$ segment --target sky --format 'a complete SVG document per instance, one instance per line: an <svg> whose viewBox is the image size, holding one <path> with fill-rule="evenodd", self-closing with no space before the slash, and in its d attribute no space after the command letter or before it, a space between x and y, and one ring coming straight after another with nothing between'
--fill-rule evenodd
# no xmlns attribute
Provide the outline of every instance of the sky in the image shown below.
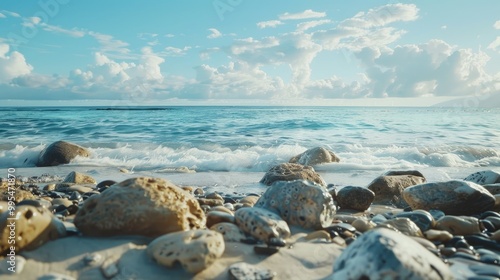
<svg viewBox="0 0 500 280"><path fill-rule="evenodd" d="M500 1L492 0L467 1L463 0L423 1L379 1L277 0L273 1L249 0L118 1L72 0L11 1L0 3L0 105L42 104L47 105L67 104L72 105L89 104L122 105L216 104L375 105L430 105L450 99L465 98L473 99L471 104L500 97Z"/></svg>

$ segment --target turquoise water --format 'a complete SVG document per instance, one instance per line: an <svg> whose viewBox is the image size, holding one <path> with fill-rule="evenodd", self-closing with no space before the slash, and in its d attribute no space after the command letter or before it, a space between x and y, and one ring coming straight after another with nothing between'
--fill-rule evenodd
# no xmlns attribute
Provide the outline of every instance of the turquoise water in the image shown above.
<svg viewBox="0 0 500 280"><path fill-rule="evenodd" d="M88 148L92 153L91 158L77 158L72 165L118 166L138 170L153 170L169 167L185 166L198 171L266 171L271 165L285 161L308 148L323 146L333 150L341 159L341 164L334 168L355 169L385 168L454 167L459 168L482 167L492 169L500 166L500 109L462 108L296 107L123 107L116 108L95 107L27 107L23 108L0 108L0 167L33 167L37 155L47 145L58 140L66 140Z"/></svg>

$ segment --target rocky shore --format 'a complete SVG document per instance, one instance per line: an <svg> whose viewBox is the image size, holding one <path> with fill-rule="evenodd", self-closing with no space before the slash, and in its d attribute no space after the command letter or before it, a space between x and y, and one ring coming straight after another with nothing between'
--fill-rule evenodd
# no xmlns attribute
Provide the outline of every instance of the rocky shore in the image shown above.
<svg viewBox="0 0 500 280"><path fill-rule="evenodd" d="M312 166L341 160L332 152L322 148L314 148L270 169L260 180L265 192L240 194L208 191L202 186L177 185L161 178L133 177L117 182L112 178L98 182L90 175L72 171L63 178L49 175L26 178L3 178L0 190L0 273L2 279L190 279L495 279L500 277L500 173L486 170L448 181L428 182L423 174L416 170L394 170L382 174L366 186L338 186L323 179ZM50 164L68 163L71 157L60 160L44 151L44 156ZM58 153L66 149L58 147ZM86 154L79 150L78 155Z"/></svg>

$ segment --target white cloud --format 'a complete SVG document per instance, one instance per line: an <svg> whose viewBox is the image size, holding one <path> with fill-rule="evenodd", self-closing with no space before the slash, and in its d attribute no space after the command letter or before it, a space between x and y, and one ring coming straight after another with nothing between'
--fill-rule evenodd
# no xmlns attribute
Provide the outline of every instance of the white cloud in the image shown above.
<svg viewBox="0 0 500 280"><path fill-rule="evenodd" d="M297 24L297 31L299 32L303 32L308 30L308 29L323 25L331 22L331 20L324 19L326 20L319 20L304 22Z"/></svg>
<svg viewBox="0 0 500 280"><path fill-rule="evenodd" d="M495 29L500 29L500 20L499 20L495 22L493 26Z"/></svg>
<svg viewBox="0 0 500 280"><path fill-rule="evenodd" d="M446 30L447 29L447 25L443 25L442 27L441 25L441 29Z"/></svg>
<svg viewBox="0 0 500 280"><path fill-rule="evenodd" d="M6 15L5 15L1 13L0 14L0 18L6 18Z"/></svg>
<svg viewBox="0 0 500 280"><path fill-rule="evenodd" d="M207 38L212 39L213 39L217 38L222 37L222 33L216 29L215 28L211 28L207 30L211 32L212 33L208 35Z"/></svg>
<svg viewBox="0 0 500 280"><path fill-rule="evenodd" d="M67 35L73 37L78 38L83 37L87 34L85 33L87 32L79 30L75 29L68 29L62 28L58 26L51 25L43 23L39 25L42 26L45 31L53 32Z"/></svg>
<svg viewBox="0 0 500 280"><path fill-rule="evenodd" d="M165 37L168 38L172 38L176 36L173 34L166 34Z"/></svg>
<svg viewBox="0 0 500 280"><path fill-rule="evenodd" d="M13 79L25 75L30 74L33 69L33 67L26 62L24 55L16 51L10 52L10 47L6 44L0 43L0 83L9 83Z"/></svg>
<svg viewBox="0 0 500 280"><path fill-rule="evenodd" d="M100 52L104 53L121 54L126 54L130 53L130 49L126 48L130 45L129 44L120 40L114 38L113 36L96 32L91 31L87 33L97 40L101 46L100 47Z"/></svg>
<svg viewBox="0 0 500 280"><path fill-rule="evenodd" d="M390 4L375 8L371 9L367 12L361 12L357 14L353 17L343 21L339 25L339 27L350 28L369 28L376 27L385 26L391 23L401 21L413 21L417 19L419 10L416 5L412 4L403 4L399 3L397 4Z"/></svg>
<svg viewBox="0 0 500 280"><path fill-rule="evenodd" d="M21 17L20 14L13 12L5 10L4 10L0 11L3 14L10 17L14 17L19 18Z"/></svg>
<svg viewBox="0 0 500 280"><path fill-rule="evenodd" d="M190 51L191 47L189 46L185 46L184 48L168 47L165 48L164 50L165 50L163 54L167 56L182 56L186 54L189 49Z"/></svg>
<svg viewBox="0 0 500 280"><path fill-rule="evenodd" d="M282 20L296 20L314 18L322 18L326 16L326 12L316 12L310 9L308 9L304 11L299 13L288 13L288 12L281 15L279 15L279 19Z"/></svg>
<svg viewBox="0 0 500 280"><path fill-rule="evenodd" d="M284 23L279 20L272 20L268 21L258 22L257 25L260 29L269 28L274 28L278 26L283 24Z"/></svg>
<svg viewBox="0 0 500 280"><path fill-rule="evenodd" d="M500 53L500 36L497 36L495 40L491 43L488 45L487 49L492 49L490 50L499 51Z"/></svg>

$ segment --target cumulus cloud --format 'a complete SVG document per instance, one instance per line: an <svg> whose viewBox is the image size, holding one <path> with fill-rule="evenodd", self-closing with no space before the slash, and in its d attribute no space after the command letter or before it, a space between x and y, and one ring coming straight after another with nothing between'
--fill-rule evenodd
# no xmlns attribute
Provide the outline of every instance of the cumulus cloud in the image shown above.
<svg viewBox="0 0 500 280"><path fill-rule="evenodd" d="M500 20L499 20L495 22L493 26L495 29L500 29Z"/></svg>
<svg viewBox="0 0 500 280"><path fill-rule="evenodd" d="M268 21L258 22L257 25L260 29L269 28L274 28L278 26L283 24L283 22L279 20L272 20Z"/></svg>
<svg viewBox="0 0 500 280"><path fill-rule="evenodd" d="M88 34L94 38L99 42L100 46L100 52L107 53L127 54L130 53L130 49L128 48L129 44L123 41L114 38L113 36L97 32L89 31Z"/></svg>
<svg viewBox="0 0 500 280"><path fill-rule="evenodd" d="M487 48L495 51L499 51L500 53L500 36L498 36L493 42L489 44Z"/></svg>
<svg viewBox="0 0 500 280"><path fill-rule="evenodd" d="M182 48L171 47L167 47L163 50L166 50L162 53L167 56L182 56L186 54L191 48L190 46L186 46Z"/></svg>
<svg viewBox="0 0 500 280"><path fill-rule="evenodd" d="M286 13L279 15L279 19L282 20L297 20L313 18L322 18L326 16L326 12L317 12L310 9L308 9L304 11L299 13Z"/></svg>
<svg viewBox="0 0 500 280"><path fill-rule="evenodd" d="M15 51L10 52L10 46L4 43L0 43L0 83L9 83L13 79L25 75L32 73L33 67L26 62L24 55L19 52Z"/></svg>
<svg viewBox="0 0 500 280"><path fill-rule="evenodd" d="M213 39L217 38L222 37L222 33L216 29L215 28L211 28L207 30L211 32L207 37L207 38L212 39Z"/></svg>
<svg viewBox="0 0 500 280"><path fill-rule="evenodd" d="M323 25L331 22L331 20L324 19L326 20L319 20L304 22L297 24L297 31L299 32L303 32L308 30L308 29Z"/></svg>

